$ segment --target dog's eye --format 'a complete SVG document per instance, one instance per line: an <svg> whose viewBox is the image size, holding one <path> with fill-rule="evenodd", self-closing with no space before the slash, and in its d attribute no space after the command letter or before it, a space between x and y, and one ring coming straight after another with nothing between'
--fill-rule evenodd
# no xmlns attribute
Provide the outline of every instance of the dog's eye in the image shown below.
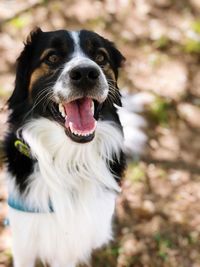
<svg viewBox="0 0 200 267"><path fill-rule="evenodd" d="M53 64L58 63L60 59L60 57L59 56L55 54L52 54L47 57L47 62Z"/></svg>
<svg viewBox="0 0 200 267"><path fill-rule="evenodd" d="M106 63L107 58L104 52L102 52L102 51L98 53L95 59L97 63L104 64Z"/></svg>

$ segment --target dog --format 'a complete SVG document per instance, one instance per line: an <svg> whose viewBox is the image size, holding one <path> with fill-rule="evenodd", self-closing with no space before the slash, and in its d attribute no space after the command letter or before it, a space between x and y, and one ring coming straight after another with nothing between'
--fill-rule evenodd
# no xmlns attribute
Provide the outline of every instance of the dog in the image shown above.
<svg viewBox="0 0 200 267"><path fill-rule="evenodd" d="M112 221L115 208L116 197L120 191L120 182L126 166L126 162L123 147L123 131L119 118L117 109L121 106L121 96L117 85L118 71L125 59L113 43L94 32L85 30L75 31L62 30L47 32L43 32L40 28L36 28L29 35L17 62L16 78L14 91L8 101L9 113L8 123L9 127L5 140L5 148L8 182L8 192L9 216L13 239L12 249L15 267L33 267L37 259L53 267L74 267L81 263L87 263L90 258L92 251L109 242L112 238Z"/></svg>

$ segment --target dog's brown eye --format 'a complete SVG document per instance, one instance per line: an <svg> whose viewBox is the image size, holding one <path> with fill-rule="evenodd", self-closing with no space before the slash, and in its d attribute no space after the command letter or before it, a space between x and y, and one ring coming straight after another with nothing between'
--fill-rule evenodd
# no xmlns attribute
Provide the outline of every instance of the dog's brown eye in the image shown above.
<svg viewBox="0 0 200 267"><path fill-rule="evenodd" d="M96 61L97 63L101 63L101 64L105 63L106 59L106 55L102 52L100 52L96 57Z"/></svg>
<svg viewBox="0 0 200 267"><path fill-rule="evenodd" d="M50 55L47 59L50 63L57 63L60 59L58 55L54 54Z"/></svg>

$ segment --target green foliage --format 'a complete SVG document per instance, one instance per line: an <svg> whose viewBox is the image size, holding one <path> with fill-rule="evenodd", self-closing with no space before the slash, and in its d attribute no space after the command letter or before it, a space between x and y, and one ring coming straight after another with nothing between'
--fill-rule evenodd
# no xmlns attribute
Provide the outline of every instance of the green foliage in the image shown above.
<svg viewBox="0 0 200 267"><path fill-rule="evenodd" d="M155 122L165 126L168 124L168 114L170 106L170 102L164 98L157 96L152 104L151 104L149 112L150 112L150 115L154 121L157 121Z"/></svg>
<svg viewBox="0 0 200 267"><path fill-rule="evenodd" d="M104 251L105 256L112 256L116 257L120 254L119 253L120 248L114 245L113 246L107 247Z"/></svg>
<svg viewBox="0 0 200 267"><path fill-rule="evenodd" d="M171 240L163 235L159 234L161 233L156 233L154 237L155 240L157 244L158 250L158 256L165 261L166 259L167 261L168 255L168 249L172 247L172 243Z"/></svg>
<svg viewBox="0 0 200 267"><path fill-rule="evenodd" d="M42 0L42 4L47 5L48 5L50 1L48 0Z"/></svg>
<svg viewBox="0 0 200 267"><path fill-rule="evenodd" d="M25 27L29 22L28 17L24 16L18 16L20 17L13 18L10 22L11 25L18 29L21 29Z"/></svg>
<svg viewBox="0 0 200 267"><path fill-rule="evenodd" d="M193 22L191 26L192 30L197 33L200 34L200 20L197 20Z"/></svg>
<svg viewBox="0 0 200 267"><path fill-rule="evenodd" d="M183 48L185 52L189 53L193 53L200 54L200 41L194 39L188 38L185 42L184 46Z"/></svg>
<svg viewBox="0 0 200 267"><path fill-rule="evenodd" d="M145 174L145 173L141 166L137 163L132 163L134 164L130 164L127 171L127 178L133 182L142 182L144 180Z"/></svg>
<svg viewBox="0 0 200 267"><path fill-rule="evenodd" d="M155 47L159 49L166 49L168 46L170 42L169 38L166 36L162 36L154 42Z"/></svg>
<svg viewBox="0 0 200 267"><path fill-rule="evenodd" d="M103 266L106 267L115 266L116 264L116 260L119 255L120 251L120 248L117 243L113 244L110 244L110 246L106 247L95 252L93 256L93 261L95 264L95 266L102 266L102 262L104 263Z"/></svg>
<svg viewBox="0 0 200 267"><path fill-rule="evenodd" d="M197 244L199 240L199 236L198 232L191 232L190 234L189 232L188 239L189 244L193 245L191 244Z"/></svg>
<svg viewBox="0 0 200 267"><path fill-rule="evenodd" d="M191 53L200 54L200 20L198 20L194 21L191 25L191 29L194 34L194 38L189 37L189 38L186 39L183 46L183 50L188 53ZM195 34L196 36L198 38L195 38Z"/></svg>

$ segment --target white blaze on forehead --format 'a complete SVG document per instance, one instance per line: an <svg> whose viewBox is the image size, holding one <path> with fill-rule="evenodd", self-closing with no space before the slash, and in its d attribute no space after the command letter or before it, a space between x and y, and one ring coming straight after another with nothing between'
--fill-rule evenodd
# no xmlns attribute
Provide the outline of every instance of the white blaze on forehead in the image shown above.
<svg viewBox="0 0 200 267"><path fill-rule="evenodd" d="M70 57L70 60L64 64L63 69L58 79L53 88L55 95L59 94L63 97L67 99L69 95L73 93L73 89L69 76L70 71L74 68L80 66L84 67L92 66L98 69L100 73L99 80L99 86L102 90L102 98L106 98L106 97L108 93L108 84L105 76L102 70L97 64L97 63L90 58L83 50L80 45L80 31L70 31L69 33L71 38L73 42L74 49Z"/></svg>
<svg viewBox="0 0 200 267"><path fill-rule="evenodd" d="M81 57L85 56L84 57L86 56L82 50L80 46L80 32L78 31L73 31L69 32L69 33L74 43L74 47L73 58L74 56L78 57L83 56Z"/></svg>

